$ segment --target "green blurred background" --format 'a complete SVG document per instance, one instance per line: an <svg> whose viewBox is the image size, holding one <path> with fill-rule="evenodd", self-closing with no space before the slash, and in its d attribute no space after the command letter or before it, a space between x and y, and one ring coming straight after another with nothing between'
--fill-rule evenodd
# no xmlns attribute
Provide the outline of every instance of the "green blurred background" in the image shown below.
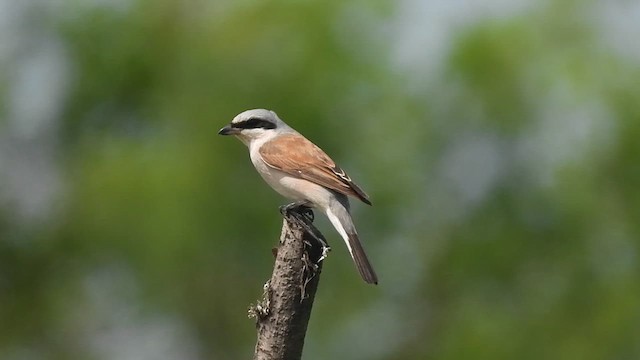
<svg viewBox="0 0 640 360"><path fill-rule="evenodd" d="M337 235L324 219L318 223L334 248L325 266L307 336L304 359L640 359L640 96L640 4L633 1L445 1L404 1L0 0L0 360L71 359L248 359L253 351L256 329L245 313L270 274L281 222L277 207L285 202L256 175L243 144L215 133L242 110L259 107L275 110L282 118L325 149L371 195L374 207L353 203L355 220L381 281L378 287L362 283Z"/></svg>

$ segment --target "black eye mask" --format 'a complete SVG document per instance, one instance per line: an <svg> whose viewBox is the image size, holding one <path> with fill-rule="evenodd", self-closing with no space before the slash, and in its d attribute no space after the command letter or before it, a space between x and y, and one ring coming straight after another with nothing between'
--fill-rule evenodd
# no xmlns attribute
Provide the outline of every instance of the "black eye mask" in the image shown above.
<svg viewBox="0 0 640 360"><path fill-rule="evenodd" d="M247 120L237 123L231 124L232 128L245 129L252 129L256 128L271 129L275 129L276 125L269 121L257 118L251 118Z"/></svg>

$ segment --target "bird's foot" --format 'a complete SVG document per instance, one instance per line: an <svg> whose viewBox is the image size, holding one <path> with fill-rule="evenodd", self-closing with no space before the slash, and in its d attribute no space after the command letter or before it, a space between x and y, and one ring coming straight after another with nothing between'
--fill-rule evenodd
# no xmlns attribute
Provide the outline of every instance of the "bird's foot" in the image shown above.
<svg viewBox="0 0 640 360"><path fill-rule="evenodd" d="M291 221L294 222L305 230L305 232L309 234L321 248L321 254L316 263L318 263L325 259L331 249L330 247L322 235L311 224L314 219L314 214L311 207L311 203L305 200L284 205L280 207L281 214Z"/></svg>
<svg viewBox="0 0 640 360"><path fill-rule="evenodd" d="M312 209L312 205L308 200L303 200L284 205L279 208L282 215L287 216L292 215L292 213L297 213L306 217L310 222L314 222L314 215Z"/></svg>
<svg viewBox="0 0 640 360"><path fill-rule="evenodd" d="M294 210L285 211L283 214L286 219L294 223L303 228L306 232L310 234L314 237L318 237L316 236L315 231L312 225L313 217L313 213L310 208L305 208L300 212L296 210L300 209L300 206Z"/></svg>

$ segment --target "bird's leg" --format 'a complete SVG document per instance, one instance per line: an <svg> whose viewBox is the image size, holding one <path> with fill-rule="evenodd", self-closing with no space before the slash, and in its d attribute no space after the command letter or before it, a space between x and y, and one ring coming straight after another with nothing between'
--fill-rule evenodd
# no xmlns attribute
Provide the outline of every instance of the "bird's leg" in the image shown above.
<svg viewBox="0 0 640 360"><path fill-rule="evenodd" d="M281 206L280 211L282 215L294 221L299 225L321 246L322 252L317 262L319 262L326 258L328 253L331 249L330 247L324 238L311 224L314 219L314 214L311 208L311 203L305 200L302 200Z"/></svg>
<svg viewBox="0 0 640 360"><path fill-rule="evenodd" d="M284 205L280 207L280 211L282 215L295 221L299 225L304 228L307 232L311 234L315 237L314 231L312 229L310 225L314 218L313 213L311 209L311 203L305 200Z"/></svg>
<svg viewBox="0 0 640 360"><path fill-rule="evenodd" d="M279 207L281 214L285 216L290 215L290 213L294 211L307 217L310 222L313 222L314 216L312 209L312 205L309 201L305 200L300 200L302 201L298 201L285 205Z"/></svg>

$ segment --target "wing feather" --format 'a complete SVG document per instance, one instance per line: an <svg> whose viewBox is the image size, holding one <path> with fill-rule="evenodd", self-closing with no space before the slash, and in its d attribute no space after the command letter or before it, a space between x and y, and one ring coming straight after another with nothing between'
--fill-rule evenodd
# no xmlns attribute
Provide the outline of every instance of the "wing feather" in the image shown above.
<svg viewBox="0 0 640 360"><path fill-rule="evenodd" d="M351 180L349 176L323 151L309 140L298 134L285 134L263 144L259 151L263 161L271 167L297 177L305 179L348 196L353 196L370 205L371 203L367 194Z"/></svg>

